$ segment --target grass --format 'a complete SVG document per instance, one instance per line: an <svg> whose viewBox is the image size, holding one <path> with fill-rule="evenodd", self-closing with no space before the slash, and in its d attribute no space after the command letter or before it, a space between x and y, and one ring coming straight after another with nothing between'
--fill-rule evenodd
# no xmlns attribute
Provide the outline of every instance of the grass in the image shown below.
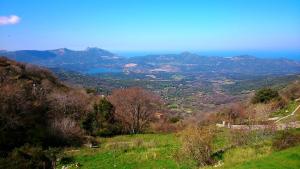
<svg viewBox="0 0 300 169"><path fill-rule="evenodd" d="M288 102L290 103L285 107L284 108L274 112L271 114L271 117L282 117L290 114L296 109L299 104L300 103L298 103L295 101L290 101L292 102Z"/></svg>
<svg viewBox="0 0 300 169"><path fill-rule="evenodd" d="M198 168L194 161L178 161L176 157L177 151L180 150L181 145L179 137L175 134L141 134L137 135L126 135L109 138L97 138L101 143L99 148L93 149L83 147L77 150L67 149L64 152L70 157L72 157L71 163L79 163L82 169L109 169L113 168L130 169L142 169L146 168L165 169L189 169ZM225 152L222 157L223 165L216 168L223 169L274 169L272 168L281 169L287 168L292 169L300 169L300 145L292 148L277 152L272 149L272 139L264 139L257 143L233 148ZM213 141L215 150L226 147L231 144L228 138L230 132L228 129L220 129L216 131L216 136ZM300 133L300 129L293 129L292 132ZM211 169L216 167L209 166L204 169ZM58 168L62 168L61 164Z"/></svg>
<svg viewBox="0 0 300 169"><path fill-rule="evenodd" d="M294 147L281 151L272 153L271 155L258 159L252 160L236 166L231 166L231 168L236 169L284 169L299 169L300 167L300 146L296 146L298 147Z"/></svg>
<svg viewBox="0 0 300 169"><path fill-rule="evenodd" d="M176 162L175 155L176 151L180 148L180 143L178 138L173 134L143 134L139 135L131 135L119 136L111 138L100 138L101 143L100 148L96 149L84 148L80 148L79 151L75 151L65 150L66 154L73 157L73 163L78 162L81 166L82 169L105 169L116 168L129 169L154 168L161 169L168 168L177 169L191 168L195 168L195 164L190 162L188 163L183 162L179 164ZM59 166L60 168L63 166Z"/></svg>
<svg viewBox="0 0 300 169"><path fill-rule="evenodd" d="M158 169L186 169L197 168L195 161L182 161L182 159L178 162L176 155L181 146L179 137L175 134L140 134L138 135L126 135L109 138L98 138L98 141L101 143L99 148L94 149L83 147L79 149L66 149L65 154L70 157L72 157L71 163L79 163L82 169L108 169L112 168L133 169L153 168ZM214 149L217 150L229 144L227 137L230 132L226 129L220 129L216 132L217 136L214 140ZM58 168L62 168L61 164Z"/></svg>
<svg viewBox="0 0 300 169"><path fill-rule="evenodd" d="M179 105L174 103L169 105L168 104L168 108L173 109L178 109L179 107Z"/></svg>
<svg viewBox="0 0 300 169"><path fill-rule="evenodd" d="M237 165L242 164L250 160L252 160L259 159L268 155L271 154L272 150L270 145L266 144L262 145L256 146L246 146L234 148L224 153L223 160L222 159L223 165L220 167L217 168L224 169L230 169ZM215 167L213 167L204 167L207 169L211 169Z"/></svg>
<svg viewBox="0 0 300 169"><path fill-rule="evenodd" d="M295 113L295 115L293 116L291 116L281 121L282 123L286 123L294 121L300 121L300 109L298 109ZM299 101L297 102L295 102L296 106L294 109L294 110L292 110L293 112L298 105L300 105Z"/></svg>
<svg viewBox="0 0 300 169"><path fill-rule="evenodd" d="M215 134L216 134L216 137L214 137L213 142L214 148L213 146L214 151L216 151L225 147L226 147L230 146L230 141L229 137L230 133L230 130L226 128L218 128Z"/></svg>
<svg viewBox="0 0 300 169"><path fill-rule="evenodd" d="M207 166L202 169L215 169L213 168L222 169L286 169L284 168L293 169L299 169L300 161L300 145L290 148L286 150L280 151L277 152L273 150L272 145L272 141L274 140L270 137L253 144L242 146L237 147L229 150L224 153L222 161L222 165L218 167ZM296 133L294 134L300 133L300 129L291 129L291 132ZM279 135L282 131L278 131L275 135Z"/></svg>
<svg viewBox="0 0 300 169"><path fill-rule="evenodd" d="M272 146L266 145L259 147L248 147L250 146L243 147L239 147L231 150L225 153L224 158L224 162L222 166L218 167L205 167L202 169L211 169L215 168L220 169L300 169L300 145L284 150L276 152L271 149Z"/></svg>
<svg viewBox="0 0 300 169"><path fill-rule="evenodd" d="M295 117L296 121L300 121L300 109L298 109L295 113Z"/></svg>

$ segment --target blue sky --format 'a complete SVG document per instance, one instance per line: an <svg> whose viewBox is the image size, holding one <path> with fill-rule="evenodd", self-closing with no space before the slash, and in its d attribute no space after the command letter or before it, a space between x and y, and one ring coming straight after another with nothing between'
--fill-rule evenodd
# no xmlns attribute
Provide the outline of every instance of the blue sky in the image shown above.
<svg viewBox="0 0 300 169"><path fill-rule="evenodd" d="M114 51L240 51L261 51L300 52L300 0L294 0L93 0L0 0L0 49L14 50L27 49L51 49L64 47L74 49L83 49L90 45ZM12 15L19 17L13 20Z"/></svg>

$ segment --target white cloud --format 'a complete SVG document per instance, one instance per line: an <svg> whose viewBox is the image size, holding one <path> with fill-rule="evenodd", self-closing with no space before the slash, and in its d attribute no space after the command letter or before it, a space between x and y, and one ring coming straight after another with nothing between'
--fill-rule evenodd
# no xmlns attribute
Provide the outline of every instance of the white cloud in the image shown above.
<svg viewBox="0 0 300 169"><path fill-rule="evenodd" d="M20 17L19 17L15 15L12 15L8 16L0 16L0 26L3 25L5 25L16 24L20 22Z"/></svg>

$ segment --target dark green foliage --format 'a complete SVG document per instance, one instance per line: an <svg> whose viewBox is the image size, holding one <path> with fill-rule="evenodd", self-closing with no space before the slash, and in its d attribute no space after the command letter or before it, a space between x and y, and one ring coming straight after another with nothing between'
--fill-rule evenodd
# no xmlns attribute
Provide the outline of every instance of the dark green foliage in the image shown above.
<svg viewBox="0 0 300 169"><path fill-rule="evenodd" d="M94 105L94 112L96 116L97 119L101 122L101 121L104 122L106 121L111 122L114 120L114 108L112 104L105 98L104 98L100 100L99 103Z"/></svg>
<svg viewBox="0 0 300 169"><path fill-rule="evenodd" d="M93 135L94 131L98 128L97 121L96 117L94 112L90 112L92 113L88 113L86 117L85 117L81 123L81 127L90 135Z"/></svg>
<svg viewBox="0 0 300 169"><path fill-rule="evenodd" d="M181 117L180 119L180 116L174 116L176 117L172 117L168 120L172 123L178 123L176 122L180 121Z"/></svg>
<svg viewBox="0 0 300 169"><path fill-rule="evenodd" d="M86 130L89 135L110 136L115 135L120 133L121 129L114 117L114 108L112 104L105 98L102 98L99 102L99 103L94 104L94 108L92 112L88 113L84 120L83 120L81 124L82 128Z"/></svg>
<svg viewBox="0 0 300 169"><path fill-rule="evenodd" d="M255 95L252 99L252 103L256 104L257 103L266 103L272 100L279 99L280 99L280 97L277 90L274 90L270 88L265 88L258 90L255 94Z"/></svg>
<svg viewBox="0 0 300 169"><path fill-rule="evenodd" d="M261 88L266 88L271 86L272 88L281 89L285 87L289 84L296 80L300 80L298 75L294 75L274 76L270 75L266 76L247 76L243 75L243 76L238 77L232 76L227 77L232 80L236 83L228 84L223 84L222 87L227 93L232 94L239 94L242 92L248 92L254 90L258 90Z"/></svg>
<svg viewBox="0 0 300 169"><path fill-rule="evenodd" d="M71 164L75 162L74 157L69 156L65 156L63 157L62 157L59 163L62 165L66 165Z"/></svg>
<svg viewBox="0 0 300 169"><path fill-rule="evenodd" d="M87 88L85 89L87 93L93 93L93 94L97 93L97 90L93 88Z"/></svg>
<svg viewBox="0 0 300 169"><path fill-rule="evenodd" d="M14 149L6 158L0 158L0 165L2 169L51 169L55 167L56 165L56 158L59 151L55 150L44 150L40 147L34 147L27 145L24 146L19 148Z"/></svg>

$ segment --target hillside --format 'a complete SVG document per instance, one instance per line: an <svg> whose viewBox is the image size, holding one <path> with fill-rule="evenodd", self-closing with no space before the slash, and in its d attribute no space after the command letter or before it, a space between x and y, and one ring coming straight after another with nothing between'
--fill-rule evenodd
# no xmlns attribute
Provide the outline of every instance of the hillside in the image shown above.
<svg viewBox="0 0 300 169"><path fill-rule="evenodd" d="M87 110L89 97L85 92L80 90L69 87L60 82L50 71L36 66L17 62L8 59L4 57L0 57L0 148L0 168L33 168L29 166L43 166L51 167L51 158L47 157L46 152L49 147L57 147L75 145L81 144L83 132L79 127L79 121ZM16 152L13 156L13 152Z"/></svg>
<svg viewBox="0 0 300 169"><path fill-rule="evenodd" d="M6 83L10 84L11 83L22 83L27 84L30 86L34 86L39 87L42 83L46 81L53 87L66 87L61 83L57 80L57 79L51 72L47 70L34 65L27 64L23 64L12 60L10 60L4 57L0 57L0 69L1 85L5 85Z"/></svg>

